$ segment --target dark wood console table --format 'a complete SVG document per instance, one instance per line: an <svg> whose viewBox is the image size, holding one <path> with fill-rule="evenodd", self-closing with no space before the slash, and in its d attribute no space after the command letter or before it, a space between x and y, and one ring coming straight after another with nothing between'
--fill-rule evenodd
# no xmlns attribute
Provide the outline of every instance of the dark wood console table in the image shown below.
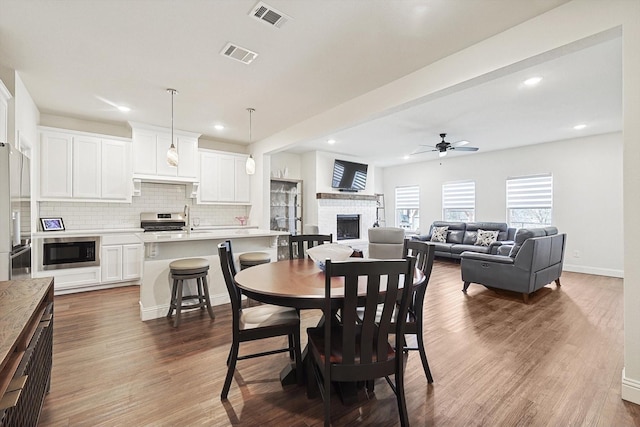
<svg viewBox="0 0 640 427"><path fill-rule="evenodd" d="M49 389L51 376L53 339L53 278L30 279L0 282L0 426L33 426L37 425L45 396Z"/></svg>

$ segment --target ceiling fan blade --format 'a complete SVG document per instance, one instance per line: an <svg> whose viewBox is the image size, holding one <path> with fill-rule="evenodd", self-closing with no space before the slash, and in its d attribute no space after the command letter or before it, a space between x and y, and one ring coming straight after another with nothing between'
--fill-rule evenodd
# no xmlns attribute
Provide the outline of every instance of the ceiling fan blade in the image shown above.
<svg viewBox="0 0 640 427"><path fill-rule="evenodd" d="M414 155L421 154L426 152L437 151L433 149L427 149L417 148L412 152L411 151L410 155ZM430 146L429 148L431 148Z"/></svg>
<svg viewBox="0 0 640 427"><path fill-rule="evenodd" d="M450 149L454 149L458 151L477 151L480 149L476 147L468 147L462 146L464 147L453 147Z"/></svg>
<svg viewBox="0 0 640 427"><path fill-rule="evenodd" d="M470 142L466 140L462 140L455 142L451 143L452 146L457 147L463 146L469 144Z"/></svg>

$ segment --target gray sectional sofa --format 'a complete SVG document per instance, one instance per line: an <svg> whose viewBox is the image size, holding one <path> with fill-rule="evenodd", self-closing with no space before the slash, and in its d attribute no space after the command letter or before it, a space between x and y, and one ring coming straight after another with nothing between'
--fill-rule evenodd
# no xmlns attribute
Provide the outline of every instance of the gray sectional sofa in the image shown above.
<svg viewBox="0 0 640 427"><path fill-rule="evenodd" d="M522 293L524 301L528 303L528 295L554 281L560 287L560 278L563 266L564 252L566 241L566 234L558 234L557 227L546 227L531 229L518 229L514 244L501 246L495 255L467 251L461 254L461 269L462 279L464 283L463 292L466 292L471 283L476 283L492 288L497 288Z"/></svg>
<svg viewBox="0 0 640 427"><path fill-rule="evenodd" d="M436 247L435 256L460 259L463 252L468 251L486 254L496 254L498 247L504 244L513 244L516 231L515 227L510 229L506 223L492 222L458 222L436 221L430 226L429 234L424 235L414 236L413 239L432 242ZM496 241L486 246L478 244L478 230L489 231L498 231ZM435 242L431 240L436 227L447 227L445 242Z"/></svg>

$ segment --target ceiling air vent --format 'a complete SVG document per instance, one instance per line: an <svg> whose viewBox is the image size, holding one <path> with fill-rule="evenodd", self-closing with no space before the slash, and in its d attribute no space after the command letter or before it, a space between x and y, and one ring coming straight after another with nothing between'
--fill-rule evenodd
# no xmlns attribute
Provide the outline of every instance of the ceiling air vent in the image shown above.
<svg viewBox="0 0 640 427"><path fill-rule="evenodd" d="M250 11L249 15L262 22L278 28L282 27L287 21L291 19L290 17L261 1Z"/></svg>
<svg viewBox="0 0 640 427"><path fill-rule="evenodd" d="M223 49L220 53L225 56L230 58L241 62L246 64L250 64L258 55L258 54L245 48L235 45L232 43L228 43Z"/></svg>

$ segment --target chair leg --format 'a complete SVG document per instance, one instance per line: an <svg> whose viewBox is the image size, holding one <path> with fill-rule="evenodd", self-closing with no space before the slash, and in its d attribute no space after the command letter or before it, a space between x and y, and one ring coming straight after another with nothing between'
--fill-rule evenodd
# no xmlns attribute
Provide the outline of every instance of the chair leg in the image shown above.
<svg viewBox="0 0 640 427"><path fill-rule="evenodd" d="M230 351L228 358L228 368L227 373L221 394L221 399L227 399L228 394L236 365L239 347L239 342L234 338Z"/></svg>
<svg viewBox="0 0 640 427"><path fill-rule="evenodd" d="M400 361L397 365L398 367L395 374L396 395L400 419L400 423L402 427L409 425L408 416L404 391L404 375L403 370L401 364L403 363ZM396 357L398 357L398 353L396 353Z"/></svg>
<svg viewBox="0 0 640 427"><path fill-rule="evenodd" d="M202 285L202 281L200 277L199 276L196 280L198 299L198 303L200 307L200 310L204 310L206 307L204 296L204 293Z"/></svg>
<svg viewBox="0 0 640 427"><path fill-rule="evenodd" d="M561 278L557 278L555 281L555 282L558 288L559 287L561 286L560 279Z"/></svg>
<svg viewBox="0 0 640 427"><path fill-rule="evenodd" d="M523 301L526 304L528 304L529 300L529 294L525 293L522 293Z"/></svg>
<svg viewBox="0 0 640 427"><path fill-rule="evenodd" d="M172 315L175 307L176 295L177 283L176 279L173 279L173 281L171 289L171 296L169 310L166 316L167 318L171 318Z"/></svg>
<svg viewBox="0 0 640 427"><path fill-rule="evenodd" d="M425 349L424 343L422 323L422 319L420 315L417 321L417 331L416 336L418 349L421 359L423 367L428 383L433 383L433 378L429 367Z"/></svg>
<svg viewBox="0 0 640 427"><path fill-rule="evenodd" d="M175 303L175 308L176 314L174 320L174 327L177 328L180 323L182 305L183 287L183 283L184 283L183 279L178 279L177 283Z"/></svg>
<svg viewBox="0 0 640 427"><path fill-rule="evenodd" d="M210 297L209 293L207 279L205 275L201 280L202 280L202 284L204 295L205 302L207 310L211 319L214 319L215 317L210 301Z"/></svg>
<svg viewBox="0 0 640 427"><path fill-rule="evenodd" d="M304 383L304 377L303 362L301 352L300 336L299 332L293 334L293 341L295 357L296 371L296 375L297 385L302 386Z"/></svg>
<svg viewBox="0 0 640 427"><path fill-rule="evenodd" d="M470 282L464 282L463 289L461 290L465 293L467 293L467 290L470 284Z"/></svg>

